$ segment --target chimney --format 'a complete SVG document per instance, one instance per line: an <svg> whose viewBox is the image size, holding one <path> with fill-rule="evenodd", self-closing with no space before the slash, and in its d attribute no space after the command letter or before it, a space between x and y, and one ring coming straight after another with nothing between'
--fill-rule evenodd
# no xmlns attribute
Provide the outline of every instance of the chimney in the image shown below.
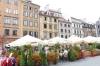
<svg viewBox="0 0 100 66"><path fill-rule="evenodd" d="M60 8L56 11L59 11L61 14L61 8Z"/></svg>
<svg viewBox="0 0 100 66"><path fill-rule="evenodd" d="M69 23L69 18L68 21Z"/></svg>

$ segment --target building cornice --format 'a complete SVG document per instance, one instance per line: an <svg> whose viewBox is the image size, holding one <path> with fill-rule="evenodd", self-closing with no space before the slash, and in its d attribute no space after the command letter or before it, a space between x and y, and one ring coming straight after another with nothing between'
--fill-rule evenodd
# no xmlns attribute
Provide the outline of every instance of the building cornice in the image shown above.
<svg viewBox="0 0 100 66"><path fill-rule="evenodd" d="M34 5L41 7L41 6L33 3L29 3L24 1L20 1L23 3Z"/></svg>
<svg viewBox="0 0 100 66"><path fill-rule="evenodd" d="M56 19L60 18L58 17L53 16L40 13L38 13L42 16L50 17L54 18L58 18Z"/></svg>

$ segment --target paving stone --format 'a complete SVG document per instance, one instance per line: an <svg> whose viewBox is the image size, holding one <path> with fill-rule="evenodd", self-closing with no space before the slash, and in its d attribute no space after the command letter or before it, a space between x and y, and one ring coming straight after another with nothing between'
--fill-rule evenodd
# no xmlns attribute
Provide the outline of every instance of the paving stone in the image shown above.
<svg viewBox="0 0 100 66"><path fill-rule="evenodd" d="M86 57L85 59L81 59L73 62L67 62L69 61L61 62L57 63L57 65L49 65L52 66L100 66L100 56L97 56L93 57Z"/></svg>

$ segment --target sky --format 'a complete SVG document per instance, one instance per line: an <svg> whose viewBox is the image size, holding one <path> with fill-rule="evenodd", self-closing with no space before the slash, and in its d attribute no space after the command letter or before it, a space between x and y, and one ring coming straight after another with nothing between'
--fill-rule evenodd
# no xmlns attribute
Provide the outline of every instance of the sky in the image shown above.
<svg viewBox="0 0 100 66"><path fill-rule="evenodd" d="M100 15L100 0L32 0L32 2L41 6L40 10L41 8L41 10L48 4L49 4L49 8L52 9L56 10L60 8L61 8L61 12L69 16L70 16L80 19L81 18L82 19L86 18L88 22L90 22L94 23L99 19Z"/></svg>

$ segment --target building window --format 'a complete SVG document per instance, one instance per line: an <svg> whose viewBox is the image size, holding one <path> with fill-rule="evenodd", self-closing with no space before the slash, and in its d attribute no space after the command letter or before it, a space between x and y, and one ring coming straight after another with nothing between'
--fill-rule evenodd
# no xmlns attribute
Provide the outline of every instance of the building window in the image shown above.
<svg viewBox="0 0 100 66"><path fill-rule="evenodd" d="M18 10L14 10L14 14L18 14Z"/></svg>
<svg viewBox="0 0 100 66"><path fill-rule="evenodd" d="M44 21L48 20L46 19L48 18L44 17Z"/></svg>
<svg viewBox="0 0 100 66"><path fill-rule="evenodd" d="M11 4L12 0L6 0L7 5L8 4Z"/></svg>
<svg viewBox="0 0 100 66"><path fill-rule="evenodd" d="M11 13L11 9L10 8L6 8L6 13Z"/></svg>
<svg viewBox="0 0 100 66"><path fill-rule="evenodd" d="M61 38L63 38L63 35L61 35Z"/></svg>
<svg viewBox="0 0 100 66"><path fill-rule="evenodd" d="M81 30L80 33L81 35Z"/></svg>
<svg viewBox="0 0 100 66"><path fill-rule="evenodd" d="M14 25L18 25L18 19L13 19L13 23Z"/></svg>
<svg viewBox="0 0 100 66"><path fill-rule="evenodd" d="M74 26L75 28L75 23Z"/></svg>
<svg viewBox="0 0 100 66"><path fill-rule="evenodd" d="M26 11L24 11L24 16L28 16L28 12Z"/></svg>
<svg viewBox="0 0 100 66"><path fill-rule="evenodd" d="M67 35L65 35L66 40L67 39Z"/></svg>
<svg viewBox="0 0 100 66"><path fill-rule="evenodd" d="M17 36L17 30L14 29L13 32L13 36Z"/></svg>
<svg viewBox="0 0 100 66"><path fill-rule="evenodd" d="M49 25L49 29L52 29L52 25Z"/></svg>
<svg viewBox="0 0 100 66"><path fill-rule="evenodd" d="M99 24L98 27L99 29Z"/></svg>
<svg viewBox="0 0 100 66"><path fill-rule="evenodd" d="M57 25L54 25L54 29L57 30Z"/></svg>
<svg viewBox="0 0 100 66"><path fill-rule="evenodd" d="M10 35L10 29L5 29L4 33L6 33L3 35Z"/></svg>
<svg viewBox="0 0 100 66"><path fill-rule="evenodd" d="M49 21L52 22L52 18L49 18Z"/></svg>
<svg viewBox="0 0 100 66"><path fill-rule="evenodd" d="M79 27L80 29L80 24Z"/></svg>
<svg viewBox="0 0 100 66"><path fill-rule="evenodd" d="M63 29L61 29L61 32L63 32Z"/></svg>
<svg viewBox="0 0 100 66"><path fill-rule="evenodd" d="M76 34L76 30L74 30L75 35Z"/></svg>
<svg viewBox="0 0 100 66"><path fill-rule="evenodd" d="M63 25L66 27L66 24Z"/></svg>
<svg viewBox="0 0 100 66"><path fill-rule="evenodd" d="M77 23L77 27L78 29L78 25Z"/></svg>
<svg viewBox="0 0 100 66"><path fill-rule="evenodd" d="M34 27L38 27L38 22L34 22Z"/></svg>
<svg viewBox="0 0 100 66"><path fill-rule="evenodd" d="M36 8L34 8L34 11L38 11L38 9Z"/></svg>
<svg viewBox="0 0 100 66"><path fill-rule="evenodd" d="M29 26L33 26L33 22L31 20L29 23Z"/></svg>
<svg viewBox="0 0 100 66"><path fill-rule="evenodd" d="M67 26L70 27L70 25Z"/></svg>
<svg viewBox="0 0 100 66"><path fill-rule="evenodd" d="M57 19L54 19L54 22L57 22Z"/></svg>
<svg viewBox="0 0 100 66"><path fill-rule="evenodd" d="M65 31L66 32L67 32L66 28Z"/></svg>
<svg viewBox="0 0 100 66"><path fill-rule="evenodd" d="M48 25L44 24L44 28L47 28L47 26Z"/></svg>
<svg viewBox="0 0 100 66"><path fill-rule="evenodd" d="M31 10L33 10L33 7L28 8Z"/></svg>
<svg viewBox="0 0 100 66"><path fill-rule="evenodd" d="M55 37L57 37L57 33L55 33Z"/></svg>
<svg viewBox="0 0 100 66"><path fill-rule="evenodd" d="M34 18L38 18L38 14L34 14Z"/></svg>
<svg viewBox="0 0 100 66"><path fill-rule="evenodd" d="M28 6L26 5L23 6L25 7L23 8L28 9Z"/></svg>
<svg viewBox="0 0 100 66"><path fill-rule="evenodd" d="M23 31L23 36L27 35L28 33L28 31Z"/></svg>
<svg viewBox="0 0 100 66"><path fill-rule="evenodd" d="M47 32L44 32L44 38L47 38Z"/></svg>
<svg viewBox="0 0 100 66"><path fill-rule="evenodd" d="M62 23L60 23L60 26L62 26Z"/></svg>
<svg viewBox="0 0 100 66"><path fill-rule="evenodd" d="M5 24L10 24L10 18L8 17L9 18L5 18Z"/></svg>
<svg viewBox="0 0 100 66"><path fill-rule="evenodd" d="M100 34L100 29L99 32Z"/></svg>
<svg viewBox="0 0 100 66"><path fill-rule="evenodd" d="M70 33L70 29L68 32Z"/></svg>
<svg viewBox="0 0 100 66"><path fill-rule="evenodd" d="M27 26L28 24L28 20L24 20L24 25Z"/></svg>
<svg viewBox="0 0 100 66"><path fill-rule="evenodd" d="M29 35L32 36L33 36L33 31L29 31Z"/></svg>
<svg viewBox="0 0 100 66"><path fill-rule="evenodd" d="M14 1L14 5L18 6L18 1Z"/></svg>
<svg viewBox="0 0 100 66"><path fill-rule="evenodd" d="M51 34L50 32L49 37L52 38L52 33Z"/></svg>
<svg viewBox="0 0 100 66"><path fill-rule="evenodd" d="M38 32L34 32L34 37L38 38Z"/></svg>
<svg viewBox="0 0 100 66"><path fill-rule="evenodd" d="M33 17L33 13L30 12L29 15L31 17Z"/></svg>

